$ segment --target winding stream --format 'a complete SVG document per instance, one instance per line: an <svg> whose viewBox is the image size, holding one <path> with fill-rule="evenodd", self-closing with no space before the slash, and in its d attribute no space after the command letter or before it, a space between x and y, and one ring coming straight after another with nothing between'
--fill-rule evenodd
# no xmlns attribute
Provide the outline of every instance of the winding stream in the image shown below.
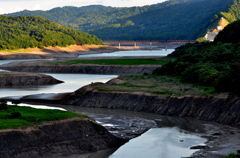
<svg viewBox="0 0 240 158"><path fill-rule="evenodd" d="M203 128L202 124L193 119L188 120L181 118L176 118L151 114L137 113L120 110L100 109L83 108L70 106L59 105L58 108L60 108L79 113L83 113L87 114L101 124L106 127L109 131L117 136L124 134L130 138L135 137L137 138L132 139L127 143L116 150L111 149L92 154L88 154L84 156L79 155L69 156L72 157L85 157L92 158L99 157L103 158L107 157L114 158L135 158L133 157L144 158L148 157L155 158L173 158L188 157L197 150L190 150L191 146L202 144L207 141L206 139L191 133L192 132L200 132ZM54 93L73 92L81 87L94 82L106 82L111 79L117 77L116 75L100 75L78 74L59 74L47 73L45 74L50 75L57 79L64 81L64 83L50 86L30 86L4 87L0 87L0 97L17 96L45 93ZM0 65L13 61L1 60ZM48 108L47 106L31 105L32 106L42 108ZM137 136L145 131L148 131L138 137ZM185 125L191 128L184 129ZM125 52L123 53L129 54L129 52ZM191 132L187 132L186 130L191 131ZM26 59L21 61L27 61ZM158 128L163 127L165 128Z"/></svg>

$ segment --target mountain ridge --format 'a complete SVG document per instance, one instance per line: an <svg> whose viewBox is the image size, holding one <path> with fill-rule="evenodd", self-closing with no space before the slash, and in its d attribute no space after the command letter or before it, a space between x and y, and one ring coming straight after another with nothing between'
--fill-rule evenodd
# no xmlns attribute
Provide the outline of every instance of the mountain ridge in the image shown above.
<svg viewBox="0 0 240 158"><path fill-rule="evenodd" d="M7 16L14 16L19 15L30 16L40 16L51 20L63 26L81 30L95 35L104 40L137 40L144 39L153 40L161 38L162 39L195 39L202 36L207 33L207 28L215 18L214 16L218 17L223 16L228 20L227 15L232 13L235 7L240 5L240 0L171 0L161 3L139 7L131 7L129 8L125 7L121 8L115 7L108 7L100 5L93 5L81 7L72 7L68 6L60 8L54 8L48 11L24 11L11 14L7 14ZM142 26L141 21L150 26ZM141 33L144 28L146 33ZM155 19L164 21L161 23ZM200 21L199 23L196 19Z"/></svg>

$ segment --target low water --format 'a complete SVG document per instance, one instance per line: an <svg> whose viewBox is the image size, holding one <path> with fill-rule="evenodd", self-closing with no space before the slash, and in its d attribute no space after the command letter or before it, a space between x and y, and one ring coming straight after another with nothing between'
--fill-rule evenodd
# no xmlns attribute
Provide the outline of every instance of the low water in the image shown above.
<svg viewBox="0 0 240 158"><path fill-rule="evenodd" d="M92 54L84 55L82 55L78 56L82 58L97 57L117 57L138 56L166 56L174 51L176 49L168 49L167 51L165 50L158 50L148 51L144 50L130 51L119 51L111 53Z"/></svg>
<svg viewBox="0 0 240 158"><path fill-rule="evenodd" d="M196 150L190 150L190 146L198 145L203 143L207 140L182 130L176 128L176 124L171 128L156 128L155 126L160 123L167 124L165 121L170 119L167 117L157 116L150 114L151 116L156 118L155 122L152 129L140 136L131 140L127 143L114 152L114 150L109 151L109 150L99 152L95 154L88 156L88 158L103 158L107 157L114 158L134 158L132 157L144 158L148 157L155 158L179 158L185 156L190 156ZM33 94L46 93L53 93L72 92L75 90L92 82L106 82L111 79L117 77L116 75L99 75L77 74L55 74L47 73L47 75L51 75L57 79L64 81L66 83L48 86L34 86L2 87L0 89L0 97L15 96L20 96ZM107 128L117 127L121 128L123 124L115 124L120 121L114 121L113 117L117 116L119 120L123 120L123 113L128 113L129 116L127 118L124 116L126 121L125 121L121 121L128 126L125 122L128 120L134 128L133 120L138 120L135 115L132 114L135 112L125 112L121 113L120 110L115 110L116 112L110 110L109 114L105 111L96 113L101 113L102 116L86 112L92 117ZM80 113L84 113L84 110L78 109L78 107L69 107L59 106L59 109L64 110L64 109ZM144 120L140 117L145 117L142 113L137 113L139 120ZM35 105L39 108L49 108L48 106L40 105ZM9 62L10 61L0 61L0 65L1 64ZM179 121L180 119L176 119L175 122ZM76 156L73 157L81 157L80 155ZM147 118L147 120L153 120L148 118ZM27 105L31 106L36 107L33 105ZM22 104L22 106L27 106L23 104ZM141 127L141 123L139 124ZM108 130L111 132L115 132ZM110 115L112 116L105 116Z"/></svg>
<svg viewBox="0 0 240 158"><path fill-rule="evenodd" d="M129 141L129 142L122 146L110 156L108 157L111 158L174 158L187 157L194 153L197 150L190 150L190 147L197 144L201 144L207 141L207 140L198 136L190 134L175 127L176 128L155 128L151 129L139 137L136 138Z"/></svg>
<svg viewBox="0 0 240 158"><path fill-rule="evenodd" d="M150 130L139 136L131 140L119 148L117 149L110 149L98 152L84 157L85 158L143 158L175 158L188 157L196 151L189 148L196 145L204 145L202 144L208 140L204 138L191 133L194 132L204 132L204 124L208 124L206 122L195 119L184 118L165 116L154 114L145 113L128 111L124 110L109 109L97 108L87 108L72 106L67 106L61 105L60 108L63 108L73 112L86 114L91 117L107 129L113 134L117 136L124 135L132 136L139 131L143 131L150 128ZM68 157L71 158L81 158L81 155Z"/></svg>
<svg viewBox="0 0 240 158"><path fill-rule="evenodd" d="M4 87L0 87L0 97L14 96L35 94L48 93L57 93L72 92L80 88L93 82L102 82L104 83L108 81L113 78L117 78L117 75L101 75L81 74L62 74L48 73L44 73L51 76L59 80L64 81L64 83L54 85L34 86L24 86Z"/></svg>

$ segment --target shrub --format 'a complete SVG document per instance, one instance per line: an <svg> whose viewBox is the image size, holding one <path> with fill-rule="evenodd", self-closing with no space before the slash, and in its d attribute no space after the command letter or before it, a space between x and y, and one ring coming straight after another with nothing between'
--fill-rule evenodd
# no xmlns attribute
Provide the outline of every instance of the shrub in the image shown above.
<svg viewBox="0 0 240 158"><path fill-rule="evenodd" d="M19 100L13 100L12 103L13 104L17 105L21 103L21 101Z"/></svg>
<svg viewBox="0 0 240 158"><path fill-rule="evenodd" d="M11 114L11 118L17 118L21 117L21 113L17 112L12 112Z"/></svg>

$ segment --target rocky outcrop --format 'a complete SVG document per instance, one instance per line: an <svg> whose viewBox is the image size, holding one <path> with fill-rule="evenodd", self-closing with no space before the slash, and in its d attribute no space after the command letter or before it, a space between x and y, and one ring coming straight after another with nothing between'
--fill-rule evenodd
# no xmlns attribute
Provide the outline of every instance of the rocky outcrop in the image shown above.
<svg viewBox="0 0 240 158"><path fill-rule="evenodd" d="M58 80L52 77L52 76L41 74L24 73L10 72L0 72L0 86L13 86L30 85L45 85L56 84L63 83L63 81Z"/></svg>
<svg viewBox="0 0 240 158"><path fill-rule="evenodd" d="M70 105L74 105L84 107L93 107L102 108L117 109L121 109L138 112L143 112L154 113L162 115L197 118L201 120L218 122L219 123L231 125L240 125L240 97L220 96L184 96L178 97L174 96L164 95L151 94L139 92L122 92L106 91L102 91L95 89L90 86L86 86L70 94L66 99L62 101L62 104Z"/></svg>
<svg viewBox="0 0 240 158"><path fill-rule="evenodd" d="M3 65L0 66L1 69L20 72L24 72L53 73L73 73L94 74L115 74L119 75L126 74L134 74L151 73L153 69L160 67L160 65L106 65L86 64L76 64L70 65L56 64L58 65L38 62L39 63L27 62L21 62L14 64L14 63Z"/></svg>
<svg viewBox="0 0 240 158"><path fill-rule="evenodd" d="M54 157L54 155L61 155L80 154L92 152L120 146L125 142L124 140L117 138L109 133L106 129L91 119L87 118L73 118L69 119L57 121L46 122L40 125L35 125L30 127L18 129L9 129L0 131L0 141L1 139L0 148L0 158L17 158L40 157Z"/></svg>

